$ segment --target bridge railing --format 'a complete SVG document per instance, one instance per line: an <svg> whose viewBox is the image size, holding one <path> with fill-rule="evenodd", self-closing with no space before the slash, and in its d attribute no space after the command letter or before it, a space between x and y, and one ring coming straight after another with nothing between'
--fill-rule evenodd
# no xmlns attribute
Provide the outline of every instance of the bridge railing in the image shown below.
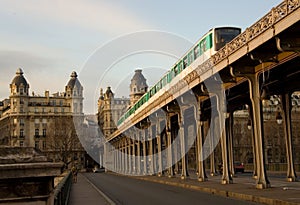
<svg viewBox="0 0 300 205"><path fill-rule="evenodd" d="M72 174L73 173L69 172L56 187L54 191L54 205L64 205L68 204L70 193L72 182Z"/></svg>
<svg viewBox="0 0 300 205"><path fill-rule="evenodd" d="M300 6L300 1L298 0L285 0L277 6L272 9L272 10L259 20L234 39L221 49L214 55L213 55L211 59L214 66L215 65L217 64L246 44L253 39L265 31L270 28L276 23L291 13L295 10Z"/></svg>

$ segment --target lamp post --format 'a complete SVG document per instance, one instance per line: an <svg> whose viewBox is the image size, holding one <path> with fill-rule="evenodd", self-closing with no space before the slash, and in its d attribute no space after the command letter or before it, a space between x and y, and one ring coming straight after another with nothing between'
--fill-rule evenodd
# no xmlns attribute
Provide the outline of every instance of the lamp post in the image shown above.
<svg viewBox="0 0 300 205"><path fill-rule="evenodd" d="M280 111L279 110L276 114L276 121L278 125L282 124L283 120L282 116L281 115Z"/></svg>

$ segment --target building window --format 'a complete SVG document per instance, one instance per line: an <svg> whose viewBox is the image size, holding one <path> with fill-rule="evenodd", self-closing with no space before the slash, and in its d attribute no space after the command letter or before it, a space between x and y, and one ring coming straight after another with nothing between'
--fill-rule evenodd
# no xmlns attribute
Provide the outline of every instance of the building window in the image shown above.
<svg viewBox="0 0 300 205"><path fill-rule="evenodd" d="M20 129L20 138L24 138L24 129Z"/></svg>
<svg viewBox="0 0 300 205"><path fill-rule="evenodd" d="M43 129L43 137L46 137L46 129Z"/></svg>
<svg viewBox="0 0 300 205"><path fill-rule="evenodd" d="M35 126L39 126L39 121L40 123L39 119L35 119Z"/></svg>
<svg viewBox="0 0 300 205"><path fill-rule="evenodd" d="M35 129L35 136L38 137L39 135L39 129Z"/></svg>
<svg viewBox="0 0 300 205"><path fill-rule="evenodd" d="M20 121L20 126L24 126L24 119L20 119L20 120L19 123Z"/></svg>
<svg viewBox="0 0 300 205"><path fill-rule="evenodd" d="M39 141L35 141L35 148L38 149L39 149Z"/></svg>
<svg viewBox="0 0 300 205"><path fill-rule="evenodd" d="M22 141L19 142L20 147L23 147L24 146L24 142Z"/></svg>
<svg viewBox="0 0 300 205"><path fill-rule="evenodd" d="M47 119L43 118L45 119L42 119L42 123L44 127L45 126L47 125Z"/></svg>
<svg viewBox="0 0 300 205"><path fill-rule="evenodd" d="M42 148L45 149L46 149L46 141L43 141L42 144Z"/></svg>

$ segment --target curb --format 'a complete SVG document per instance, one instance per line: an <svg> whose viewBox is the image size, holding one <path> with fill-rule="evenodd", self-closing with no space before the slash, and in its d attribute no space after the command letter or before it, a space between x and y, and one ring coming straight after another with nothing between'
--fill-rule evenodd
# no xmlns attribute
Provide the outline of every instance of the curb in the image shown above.
<svg viewBox="0 0 300 205"><path fill-rule="evenodd" d="M220 196L225 197L236 199L253 202L266 204L271 205L299 205L299 203L290 202L277 199L273 199L264 197L247 194L229 191L216 189L214 188L202 187L195 185L191 185L183 182L183 183L174 182L161 180L157 179L152 179L140 177L137 177L137 179L159 183L174 186L205 192Z"/></svg>

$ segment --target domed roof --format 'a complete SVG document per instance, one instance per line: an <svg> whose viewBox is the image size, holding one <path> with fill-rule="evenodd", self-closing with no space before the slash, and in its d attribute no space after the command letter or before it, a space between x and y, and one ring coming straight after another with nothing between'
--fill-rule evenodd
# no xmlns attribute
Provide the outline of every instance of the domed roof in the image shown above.
<svg viewBox="0 0 300 205"><path fill-rule="evenodd" d="M114 97L114 95L112 91L110 86L108 87L107 88L107 89L105 93L105 97L107 98Z"/></svg>
<svg viewBox="0 0 300 205"><path fill-rule="evenodd" d="M143 86L147 86L146 80L142 73L142 70L138 69L134 71L136 72L135 73L132 79L131 80L131 84L134 84L142 86L143 84Z"/></svg>
<svg viewBox="0 0 300 205"><path fill-rule="evenodd" d="M75 71L73 71L70 76L71 78L67 84L67 87L75 88L73 87L77 86L75 87L80 88L82 87L81 84L77 78L78 75L77 74Z"/></svg>
<svg viewBox="0 0 300 205"><path fill-rule="evenodd" d="M23 72L21 68L18 68L16 72L16 75L12 81L11 85L12 84L14 84L18 86L22 84L26 87L28 84L26 80L23 75Z"/></svg>

